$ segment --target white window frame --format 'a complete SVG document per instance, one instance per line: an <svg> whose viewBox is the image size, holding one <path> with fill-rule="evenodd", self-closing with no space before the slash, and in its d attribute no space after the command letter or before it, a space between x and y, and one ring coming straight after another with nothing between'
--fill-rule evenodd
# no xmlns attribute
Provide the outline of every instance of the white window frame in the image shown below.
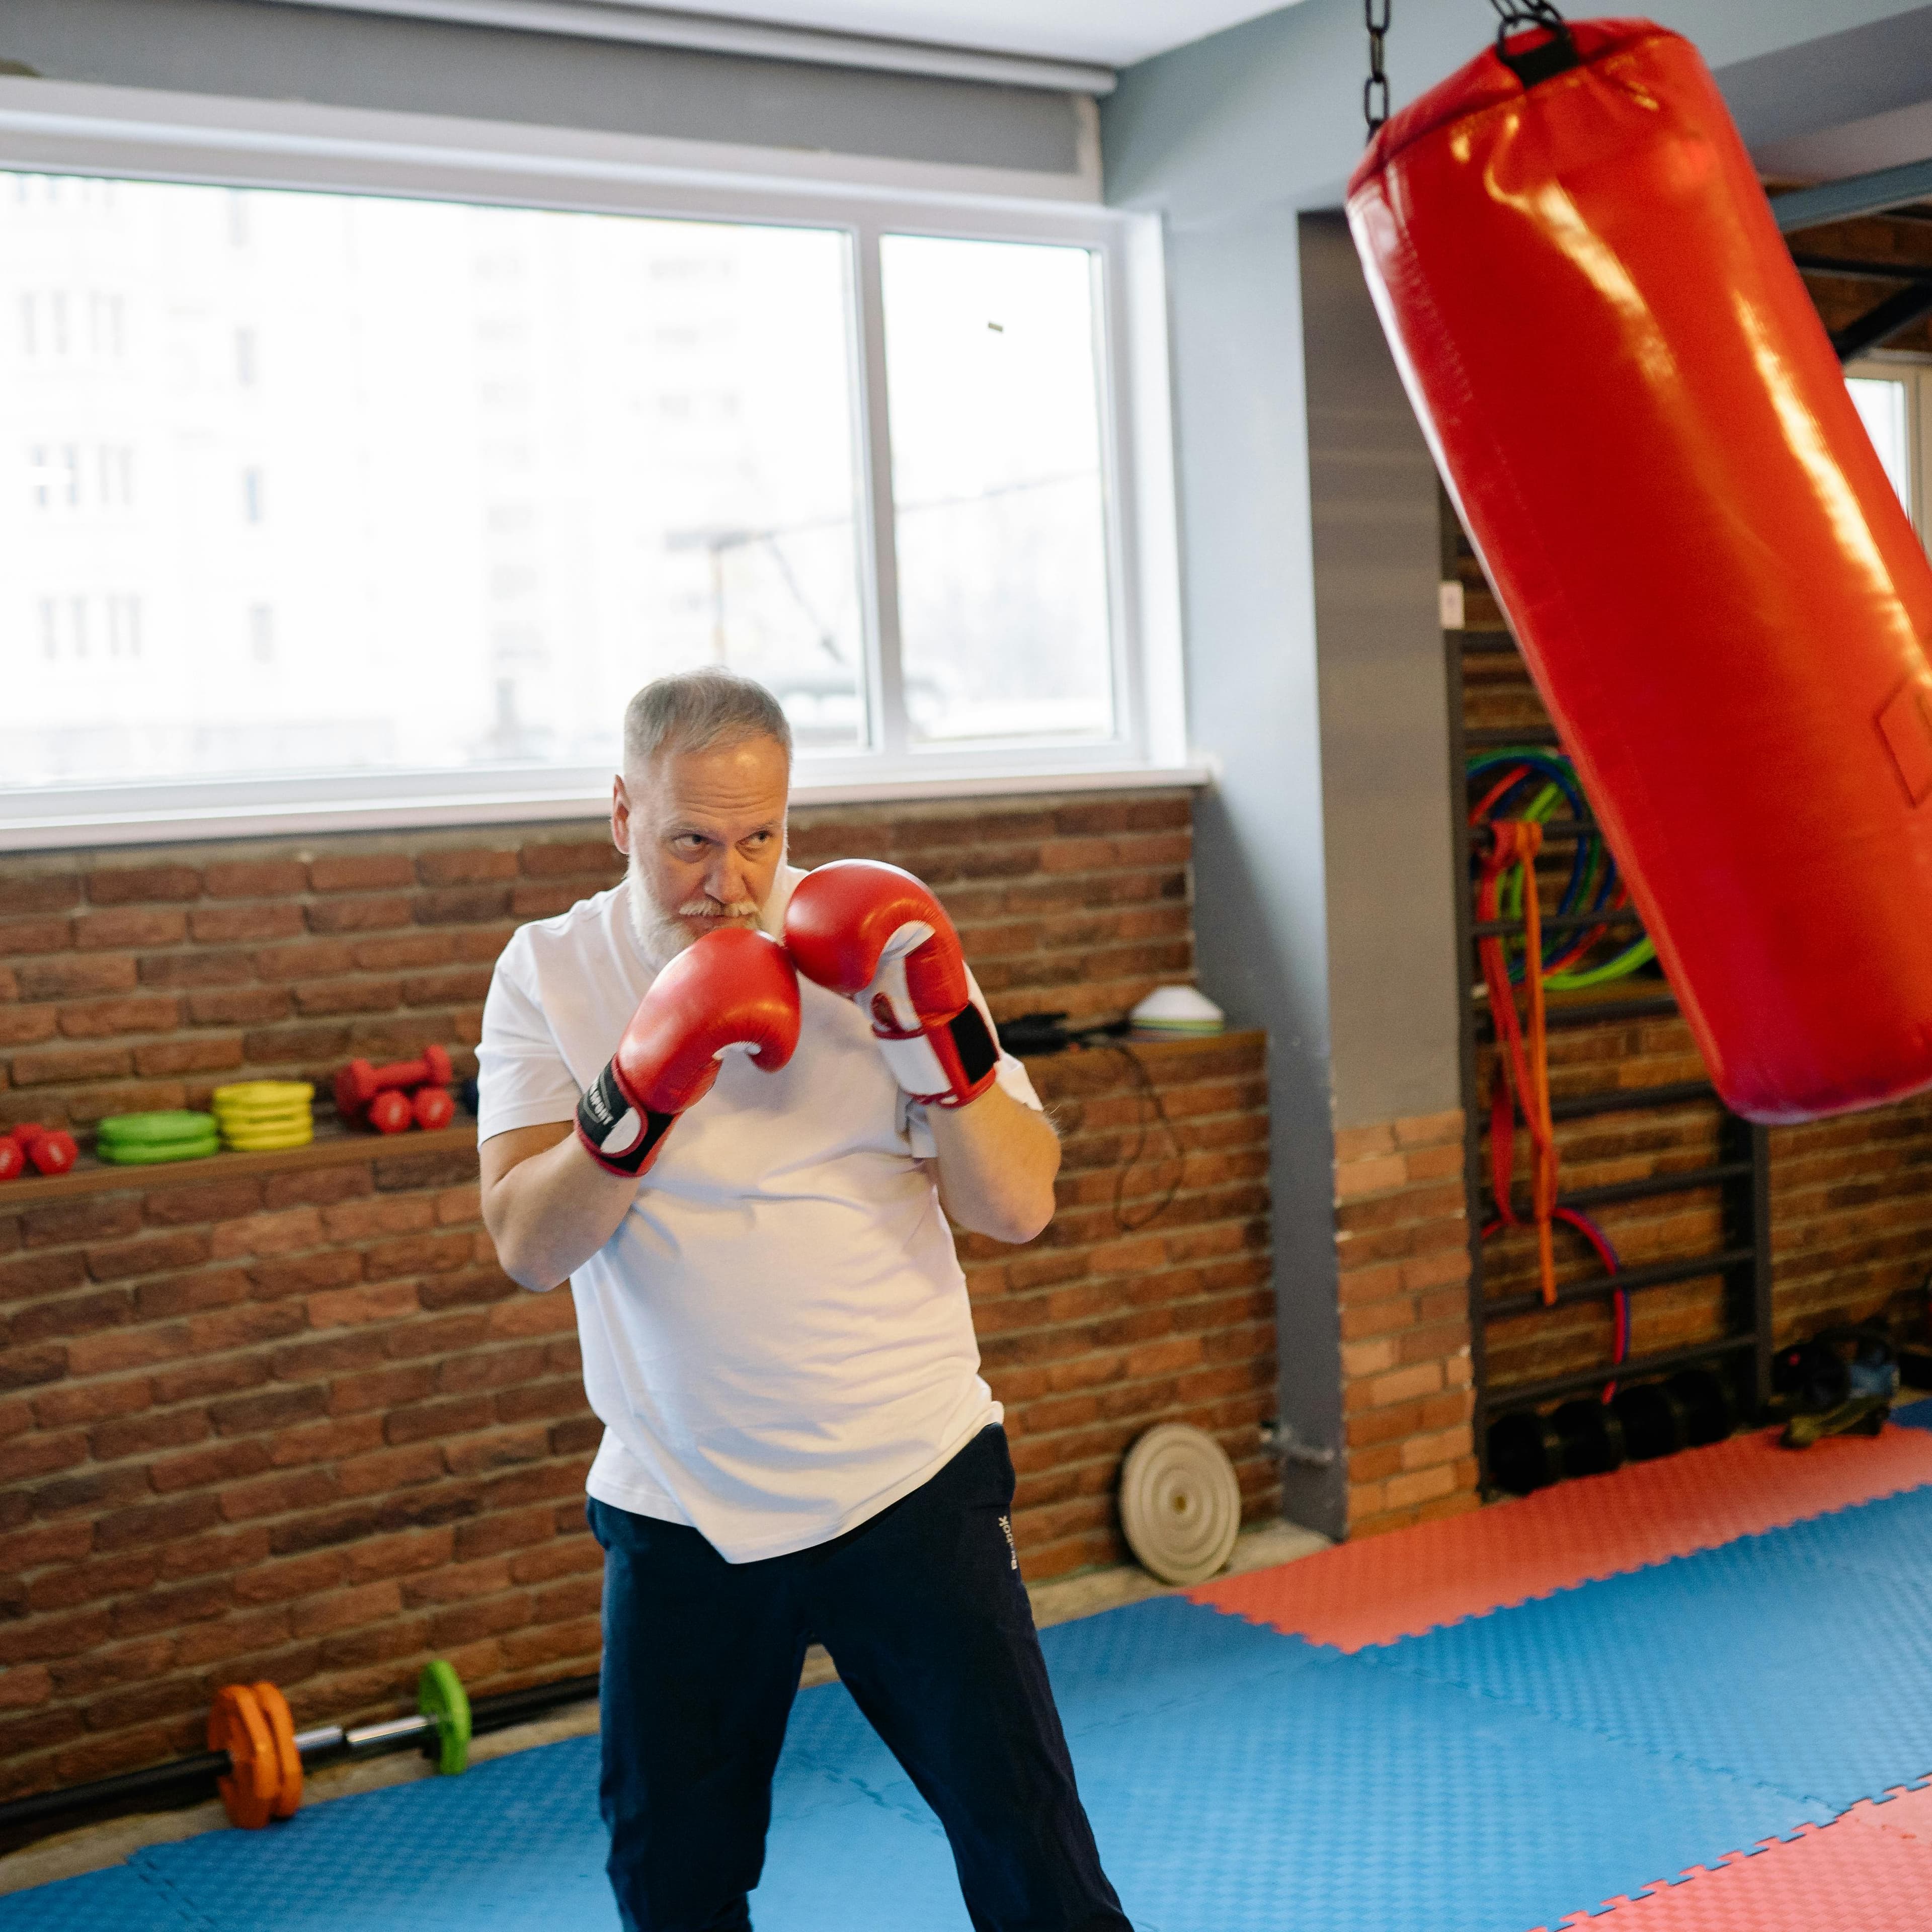
<svg viewBox="0 0 1932 1932"><path fill-rule="evenodd" d="M396 196L569 211L833 228L850 237L862 506L860 575L867 615L868 710L879 742L866 754L801 756L794 773L794 804L1204 784L1209 770L1190 754L1186 734L1162 244L1159 218L1101 206L1096 158L1066 176L747 148L438 117L0 78L0 170ZM892 233L1085 246L1094 253L1117 735L1112 742L908 743L898 684L896 554L878 243ZM286 780L259 778L8 790L0 774L0 850L335 830L524 822L601 814L609 806L609 770L558 767L528 774L404 772Z"/></svg>
<svg viewBox="0 0 1932 1932"><path fill-rule="evenodd" d="M1887 379L1900 383L1906 392L1909 475L1912 492L1910 519L1932 556L1932 356L1881 350L1860 357L1845 366L1844 373L1847 379Z"/></svg>

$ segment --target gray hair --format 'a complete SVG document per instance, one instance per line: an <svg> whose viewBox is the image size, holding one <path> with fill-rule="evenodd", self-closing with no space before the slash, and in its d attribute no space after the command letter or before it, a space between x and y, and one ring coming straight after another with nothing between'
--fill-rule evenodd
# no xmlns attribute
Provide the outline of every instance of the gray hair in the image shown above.
<svg viewBox="0 0 1932 1932"><path fill-rule="evenodd" d="M789 762L793 751L790 726L778 700L763 685L722 667L715 666L658 677L637 692L626 706L624 728L624 769L628 774L640 774L657 754L668 747L681 751L700 751L754 737L767 737L780 744Z"/></svg>

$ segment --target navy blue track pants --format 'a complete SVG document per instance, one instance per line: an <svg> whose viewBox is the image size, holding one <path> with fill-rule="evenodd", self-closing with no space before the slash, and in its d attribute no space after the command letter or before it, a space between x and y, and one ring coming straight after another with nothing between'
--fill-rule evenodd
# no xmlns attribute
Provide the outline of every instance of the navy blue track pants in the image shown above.
<svg viewBox="0 0 1932 1932"><path fill-rule="evenodd" d="M849 1691L944 1825L975 1932L1132 1932L1105 1876L1081 1802L1010 1536L1014 1476L1003 1430L986 1429L922 1486L854 1531L818 1547L743 1565L729 1564L698 1532L590 1501L590 1522L607 1554L603 1618L602 1810L612 1836L608 1869L626 1932L744 1932L762 1866L773 1774L808 1643L824 1642Z"/></svg>

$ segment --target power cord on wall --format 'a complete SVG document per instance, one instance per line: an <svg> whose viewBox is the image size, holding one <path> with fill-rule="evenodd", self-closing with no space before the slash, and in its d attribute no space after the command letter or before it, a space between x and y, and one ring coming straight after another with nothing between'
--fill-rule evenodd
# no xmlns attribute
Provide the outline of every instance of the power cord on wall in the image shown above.
<svg viewBox="0 0 1932 1932"><path fill-rule="evenodd" d="M1125 1040L1130 1024L1124 1019L1083 1028L1068 1029L1064 1024L1069 1015L1063 1012L1027 1013L1000 1025L1000 1040L1006 1050L1022 1058L1047 1057L1076 1048L1119 1054L1127 1063L1140 1095L1165 1134L1174 1164L1172 1178L1152 1208L1130 1216L1124 1207L1127 1180L1147 1154L1150 1123L1145 1106L1140 1113L1132 1152L1117 1167L1112 1209L1118 1230L1132 1233L1148 1227L1168 1210L1180 1190L1185 1155L1175 1129L1144 1060Z"/></svg>

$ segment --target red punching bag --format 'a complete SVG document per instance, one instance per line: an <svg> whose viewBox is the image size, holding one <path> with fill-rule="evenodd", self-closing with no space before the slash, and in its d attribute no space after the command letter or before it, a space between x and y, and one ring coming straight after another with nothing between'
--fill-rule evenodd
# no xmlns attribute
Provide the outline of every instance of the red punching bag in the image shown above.
<svg viewBox="0 0 1932 1932"><path fill-rule="evenodd" d="M1735 1111L1760 1121L1796 1120L1899 1098L1932 1082L1932 569L1873 449L1715 84L1688 42L1646 21L1606 20L1512 37L1383 124L1348 185L1349 222L1402 378L1486 570L1604 826L1718 1089Z"/></svg>

